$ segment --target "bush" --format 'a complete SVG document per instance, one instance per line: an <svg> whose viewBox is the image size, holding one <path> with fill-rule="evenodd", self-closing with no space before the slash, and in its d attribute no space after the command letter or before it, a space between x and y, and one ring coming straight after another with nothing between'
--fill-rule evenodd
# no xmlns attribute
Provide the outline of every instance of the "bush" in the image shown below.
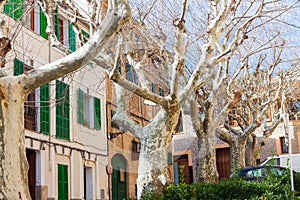
<svg viewBox="0 0 300 200"><path fill-rule="evenodd" d="M300 199L292 196L294 195L290 191L290 186L287 180L288 176L284 177L268 177L263 181L247 181L240 179L226 179L222 180L218 183L212 183L202 184L200 183L187 185L185 183L177 185L172 184L166 187L164 192L162 194L154 193L148 193L143 195L142 199L145 200L194 200L198 199L221 200L228 200L249 199L254 200L267 199L265 200L274 199L288 200L295 199ZM300 176L296 177L300 179Z"/></svg>

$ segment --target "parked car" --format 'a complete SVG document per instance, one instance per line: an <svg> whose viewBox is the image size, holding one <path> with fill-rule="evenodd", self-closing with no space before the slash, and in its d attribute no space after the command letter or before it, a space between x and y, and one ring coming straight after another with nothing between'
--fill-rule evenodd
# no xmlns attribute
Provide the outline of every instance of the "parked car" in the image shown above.
<svg viewBox="0 0 300 200"><path fill-rule="evenodd" d="M242 168L232 175L230 176L233 177L241 177L245 179L246 180L261 180L265 178L266 176L271 175L282 176L287 173L288 173L288 169L284 167L280 166L272 166L267 165L263 166L258 166Z"/></svg>
<svg viewBox="0 0 300 200"><path fill-rule="evenodd" d="M276 165L280 166L287 167L289 166L289 162L290 156L287 154L281 154L283 155L279 155L268 157L267 158L265 161L260 164L260 166L271 165ZM292 169L298 172L300 172L300 154L291 154L292 163L291 165Z"/></svg>

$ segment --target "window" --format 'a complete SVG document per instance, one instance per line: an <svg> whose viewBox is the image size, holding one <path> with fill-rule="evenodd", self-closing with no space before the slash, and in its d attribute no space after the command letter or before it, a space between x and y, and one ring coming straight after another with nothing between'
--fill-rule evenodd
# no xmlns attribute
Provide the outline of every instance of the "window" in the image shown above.
<svg viewBox="0 0 300 200"><path fill-rule="evenodd" d="M58 13L58 9L56 9L55 14L55 33L59 42L67 47L72 51L74 52L76 49L76 35L74 31L73 25L67 20L60 17Z"/></svg>
<svg viewBox="0 0 300 200"><path fill-rule="evenodd" d="M111 110L111 127L114 128L119 129L119 125L118 127L117 123L113 122L112 117L113 119L113 117L116 113L116 111L115 110Z"/></svg>
<svg viewBox="0 0 300 200"><path fill-rule="evenodd" d="M164 92L163 88L159 87L158 90L159 88L159 95L163 97L164 96Z"/></svg>
<svg viewBox="0 0 300 200"><path fill-rule="evenodd" d="M59 18L58 9L56 9L55 12L55 33L58 39L61 43L67 47L72 51L76 51L76 35L72 24L67 20L60 17ZM41 7L36 6L36 7L32 6L34 7L26 17L25 19L25 23L27 27L39 34L46 39L48 39L48 35L46 31L47 25L48 25L46 16L42 10Z"/></svg>
<svg viewBox="0 0 300 200"><path fill-rule="evenodd" d="M43 85L40 88L40 93L39 97L40 105L40 132L45 134L49 134L50 132L50 102L49 104L50 96L49 89L49 85L48 83ZM36 110L37 110L35 103L36 103L36 98L35 91L32 91L27 97L27 102L25 102L24 107L25 105L24 112L25 128L31 130L36 130L36 122L37 114ZM15 58L14 63L14 76L17 76L24 73L24 71L28 71L32 68L24 64L21 60Z"/></svg>
<svg viewBox="0 0 300 200"><path fill-rule="evenodd" d="M70 136L70 115L69 110L70 112L69 97L69 85L63 82L57 80L56 83L56 137L68 140L70 139L69 134Z"/></svg>
<svg viewBox="0 0 300 200"><path fill-rule="evenodd" d="M140 142L133 140L132 141L132 152L139 153L140 151Z"/></svg>
<svg viewBox="0 0 300 200"><path fill-rule="evenodd" d="M68 166L66 165L58 164L58 173L57 171L58 179L58 200L68 200Z"/></svg>
<svg viewBox="0 0 300 200"><path fill-rule="evenodd" d="M8 0L4 5L4 13L8 14L11 17L17 20L21 18L24 12L24 0Z"/></svg>
<svg viewBox="0 0 300 200"><path fill-rule="evenodd" d="M58 41L60 41L63 45L64 43L64 23L62 19L60 19L56 14L55 21L55 31Z"/></svg>
<svg viewBox="0 0 300 200"><path fill-rule="evenodd" d="M153 83L151 83L151 89L152 93L156 93L156 91L155 84Z"/></svg>
<svg viewBox="0 0 300 200"><path fill-rule="evenodd" d="M178 122L176 128L176 132L183 132L183 124L182 113L181 111L178 119Z"/></svg>
<svg viewBox="0 0 300 200"><path fill-rule="evenodd" d="M287 142L285 138L286 137L280 137L280 139L281 149L282 153L288 153L288 147Z"/></svg>
<svg viewBox="0 0 300 200"><path fill-rule="evenodd" d="M25 23L26 27L34 31L35 31L35 12L36 12L34 8L30 11L30 13L26 16L25 21Z"/></svg>
<svg viewBox="0 0 300 200"><path fill-rule="evenodd" d="M24 104L24 125L26 129L31 130L36 130L36 124L35 119L36 115L35 98L35 91L32 91L27 97L27 99ZM24 62L20 60L16 58L15 57L14 64L14 76L16 76L20 75L24 73L24 71L29 71L31 68L23 63Z"/></svg>
<svg viewBox="0 0 300 200"><path fill-rule="evenodd" d="M101 128L101 101L99 98L90 96L86 94L85 95L81 89L78 89L78 122L90 128L94 128L98 130L102 129Z"/></svg>
<svg viewBox="0 0 300 200"><path fill-rule="evenodd" d="M138 78L136 73L132 66L129 64L127 64L125 65L126 69L126 79L136 84L138 83Z"/></svg>

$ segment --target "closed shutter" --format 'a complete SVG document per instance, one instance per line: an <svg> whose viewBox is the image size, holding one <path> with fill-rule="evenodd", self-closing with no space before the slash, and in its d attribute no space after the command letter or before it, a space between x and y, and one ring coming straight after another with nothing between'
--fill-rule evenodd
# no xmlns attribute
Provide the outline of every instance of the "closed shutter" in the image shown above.
<svg viewBox="0 0 300 200"><path fill-rule="evenodd" d="M58 40L58 41L62 41L61 40L60 25L58 17L58 9L56 6L55 13L55 33Z"/></svg>
<svg viewBox="0 0 300 200"><path fill-rule="evenodd" d="M20 19L22 16L24 12L24 0L8 0L4 5L4 12L10 16L11 17L15 19Z"/></svg>
<svg viewBox="0 0 300 200"><path fill-rule="evenodd" d="M73 29L73 25L69 23L69 28L68 26L69 32L69 49L74 52L75 50L76 52L76 35Z"/></svg>
<svg viewBox="0 0 300 200"><path fill-rule="evenodd" d="M14 64L14 76L17 76L24 73L24 63L20 60L16 58L15 57Z"/></svg>
<svg viewBox="0 0 300 200"><path fill-rule="evenodd" d="M69 122L70 124L70 119L69 110L70 112L69 103L69 85L63 82L57 80L56 83L56 137L64 139L69 140L70 127Z"/></svg>
<svg viewBox="0 0 300 200"><path fill-rule="evenodd" d="M40 9L40 35L46 39L48 39L48 36L46 32L47 24L47 19L41 8Z"/></svg>
<svg viewBox="0 0 300 200"><path fill-rule="evenodd" d="M94 120L95 118L94 123L94 128L98 130L102 129L101 128L101 100L98 98L94 97Z"/></svg>
<svg viewBox="0 0 300 200"><path fill-rule="evenodd" d="M49 134L50 132L50 102L49 104L50 96L49 89L49 85L48 83L43 85L40 88L40 116L41 132L45 134Z"/></svg>
<svg viewBox="0 0 300 200"><path fill-rule="evenodd" d="M68 200L68 166L66 165L58 164L58 200Z"/></svg>
<svg viewBox="0 0 300 200"><path fill-rule="evenodd" d="M89 39L90 36L89 33L83 30L81 30L81 31L83 35L86 39Z"/></svg>
<svg viewBox="0 0 300 200"><path fill-rule="evenodd" d="M82 90L80 89L78 89L78 123L83 124L84 122L84 112L83 114L84 106L84 95Z"/></svg>

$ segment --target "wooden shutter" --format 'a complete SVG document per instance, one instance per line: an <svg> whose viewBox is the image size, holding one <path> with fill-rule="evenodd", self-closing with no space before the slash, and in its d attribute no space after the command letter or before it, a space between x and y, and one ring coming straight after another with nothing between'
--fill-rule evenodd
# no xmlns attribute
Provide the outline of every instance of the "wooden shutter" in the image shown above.
<svg viewBox="0 0 300 200"><path fill-rule="evenodd" d="M70 124L70 118L69 109L70 111L69 104L69 85L63 82L57 80L56 83L56 137L64 139L69 140L70 127L69 122Z"/></svg>
<svg viewBox="0 0 300 200"><path fill-rule="evenodd" d="M58 164L58 200L68 200L68 166L66 165Z"/></svg>
<svg viewBox="0 0 300 200"><path fill-rule="evenodd" d="M4 5L4 12L7 14L11 17L15 19L16 19L16 20L21 18L24 12L24 0L8 0Z"/></svg>
<svg viewBox="0 0 300 200"><path fill-rule="evenodd" d="M90 36L89 33L83 30L81 30L82 33L85 38L85 39L89 39Z"/></svg>
<svg viewBox="0 0 300 200"><path fill-rule="evenodd" d="M76 35L73 29L73 25L69 23L68 30L69 28L69 49L74 52L75 50L76 52Z"/></svg>
<svg viewBox="0 0 300 200"><path fill-rule="evenodd" d="M5 13L11 17L13 17L13 1L12 0L8 0L4 5L4 13Z"/></svg>
<svg viewBox="0 0 300 200"><path fill-rule="evenodd" d="M78 123L83 124L84 122L84 111L83 113L84 107L84 95L82 90L80 89L78 89Z"/></svg>
<svg viewBox="0 0 300 200"><path fill-rule="evenodd" d="M17 76L24 73L24 63L20 60L16 58L15 57L14 64L14 76Z"/></svg>
<svg viewBox="0 0 300 200"><path fill-rule="evenodd" d="M102 129L101 128L101 100L99 98L95 97L94 98L94 128L98 130Z"/></svg>
<svg viewBox="0 0 300 200"><path fill-rule="evenodd" d="M56 7L55 12L55 33L58 40L59 41L61 41L60 25L60 24L58 16L58 7Z"/></svg>
<svg viewBox="0 0 300 200"><path fill-rule="evenodd" d="M48 83L43 85L40 88L40 121L41 129L40 131L45 134L49 134L50 132L50 104L49 102L50 98L49 85Z"/></svg>
<svg viewBox="0 0 300 200"><path fill-rule="evenodd" d="M47 24L47 19L41 8L40 9L40 35L46 39L48 39L48 36L46 32Z"/></svg>

